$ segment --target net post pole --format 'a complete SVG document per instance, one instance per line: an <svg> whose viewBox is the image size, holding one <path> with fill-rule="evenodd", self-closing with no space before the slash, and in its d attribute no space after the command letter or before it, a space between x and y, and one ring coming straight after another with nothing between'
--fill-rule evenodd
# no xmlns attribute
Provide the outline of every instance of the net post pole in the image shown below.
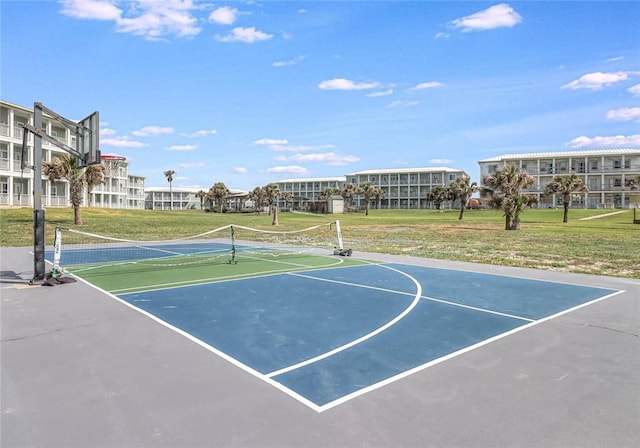
<svg viewBox="0 0 640 448"><path fill-rule="evenodd" d="M62 269L60 266L62 235L61 228L57 226L55 229L54 246L54 257L53 266L51 272L53 278L59 277L62 273Z"/></svg>
<svg viewBox="0 0 640 448"><path fill-rule="evenodd" d="M237 264L236 256L235 237L235 231L233 225L230 226L231 234L231 257L229 261L229 264Z"/></svg>
<svg viewBox="0 0 640 448"><path fill-rule="evenodd" d="M45 276L45 265L44 261L45 249L45 211L42 206L42 138L38 133L34 133L34 155L33 178L34 229L34 275L30 283L44 280ZM40 103L35 102L34 105L34 126L37 130L41 130L42 126L42 109Z"/></svg>
<svg viewBox="0 0 640 448"><path fill-rule="evenodd" d="M341 232L340 221L338 220L335 221L337 235L338 241L338 247L341 251L342 250L344 249L343 244L342 234Z"/></svg>

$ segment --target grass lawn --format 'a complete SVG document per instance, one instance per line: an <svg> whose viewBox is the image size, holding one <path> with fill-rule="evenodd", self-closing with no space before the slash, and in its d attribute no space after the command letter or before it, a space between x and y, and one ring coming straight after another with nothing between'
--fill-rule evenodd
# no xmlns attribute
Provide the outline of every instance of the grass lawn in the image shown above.
<svg viewBox="0 0 640 448"><path fill-rule="evenodd" d="M312 215L283 212L279 213L279 227L273 228L272 217L267 215L206 213L200 210L178 211L133 210L82 208L84 225L73 226L73 211L70 207L46 209L46 242L51 245L56 225L114 237L142 240L167 239L194 235L229 224L281 231L299 229L340 219L345 245L355 251L403 254L421 257L604 275L640 279L640 225L633 223L633 210L570 210L569 223L562 223L562 209L533 209L522 212L521 231L505 231L502 210L467 210L462 221L458 221L458 211L406 210L371 210L369 214ZM0 208L1 247L33 246L33 210L26 208Z"/></svg>

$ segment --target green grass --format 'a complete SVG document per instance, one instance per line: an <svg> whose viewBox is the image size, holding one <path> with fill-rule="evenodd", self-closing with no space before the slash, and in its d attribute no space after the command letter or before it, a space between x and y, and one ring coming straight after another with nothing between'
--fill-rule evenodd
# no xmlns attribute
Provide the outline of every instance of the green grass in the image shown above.
<svg viewBox="0 0 640 448"><path fill-rule="evenodd" d="M532 209L522 213L521 231L505 231L502 212L495 210L466 211L463 221L458 221L458 211L390 210L371 210L368 217L363 214L315 215L280 213L278 230L295 230L340 219L346 245L355 251L400 254L422 257L462 261L632 278L640 278L640 225L633 224L632 210L595 219L580 219L612 213L617 210L570 210L569 223L562 223L562 210ZM52 244L54 226L58 225L110 236L142 240L165 239L194 235L221 226L232 224L273 230L272 217L266 215L205 213L199 210L183 211L156 211L82 208L84 225L73 226L73 213L71 208L51 208L46 211L46 230L47 244ZM1 247L29 246L33 244L33 211L29 209L0 209Z"/></svg>

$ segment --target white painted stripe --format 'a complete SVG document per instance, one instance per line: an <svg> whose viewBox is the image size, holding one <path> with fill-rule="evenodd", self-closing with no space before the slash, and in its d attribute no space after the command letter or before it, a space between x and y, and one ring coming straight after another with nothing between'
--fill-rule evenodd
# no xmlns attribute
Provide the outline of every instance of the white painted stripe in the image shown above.
<svg viewBox="0 0 640 448"><path fill-rule="evenodd" d="M556 318L579 309L609 298L625 292L623 289L615 292L544 318L516 328L457 351L431 361L369 386L342 397L334 401L319 407L319 413L344 403L362 395L409 376L413 374L476 349L534 326Z"/></svg>
<svg viewBox="0 0 640 448"><path fill-rule="evenodd" d="M414 299L408 307L393 319L375 330L361 337L341 346L320 355L270 373L265 376L272 378L279 375L316 362L334 355L363 342L381 333L394 325L406 316L416 307L420 300L422 292L422 286L417 280L408 274L388 266L380 265L382 267L399 273L407 277L413 281L417 289ZM336 283L347 284L349 283L338 281L333 281ZM315 278L319 280L326 280L328 279ZM303 276L309 278L314 278L310 276ZM293 273L290 275L298 275Z"/></svg>

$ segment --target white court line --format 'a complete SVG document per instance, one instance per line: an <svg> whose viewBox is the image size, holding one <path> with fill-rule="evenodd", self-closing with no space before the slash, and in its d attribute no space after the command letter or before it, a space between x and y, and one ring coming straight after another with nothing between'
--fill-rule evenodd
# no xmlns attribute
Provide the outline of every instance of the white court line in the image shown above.
<svg viewBox="0 0 640 448"><path fill-rule="evenodd" d="M279 375L316 362L329 357L354 346L367 340L386 330L397 323L413 310L419 302L422 294L422 286L415 278L397 269L383 265L379 266L399 273L411 279L417 287L417 291L414 299L408 307L393 319L375 330L361 337L341 346L317 356L267 374L265 375L269 378ZM310 276L291 273L291 275L320 280L326 280L341 284L349 284L345 282L325 279ZM370 287L368 288L383 290L382 288L376 288ZM356 286L361 285L350 284ZM384 290L387 291L394 292L389 290Z"/></svg>
<svg viewBox="0 0 640 448"><path fill-rule="evenodd" d="M258 273L250 273L219 277L212 277L175 282L120 289L109 291L114 294L129 294L164 290L168 289L195 286L216 283L225 281L242 280L254 278L259 278L277 274L290 273L290 268L284 268L280 269L275 269ZM301 269L318 270L332 268L344 263L344 259L338 259L336 262L319 267L315 266L309 266L301 265Z"/></svg>

